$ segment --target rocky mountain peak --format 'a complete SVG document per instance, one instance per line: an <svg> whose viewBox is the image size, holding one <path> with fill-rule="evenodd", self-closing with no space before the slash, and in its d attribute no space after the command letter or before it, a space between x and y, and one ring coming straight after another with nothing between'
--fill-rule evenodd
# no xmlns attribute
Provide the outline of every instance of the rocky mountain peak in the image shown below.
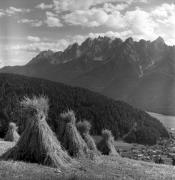
<svg viewBox="0 0 175 180"><path fill-rule="evenodd" d="M47 51L42 51L36 56L39 57L48 57L54 54L54 52L50 50L45 50Z"/></svg>
<svg viewBox="0 0 175 180"><path fill-rule="evenodd" d="M50 50L45 50L47 51L42 51L28 63L28 65L32 64L36 64L41 62L47 59L47 61L49 61L50 57L51 59L54 54L54 52Z"/></svg>
<svg viewBox="0 0 175 180"><path fill-rule="evenodd" d="M34 64L46 61L47 63L56 64L58 65L64 63L70 62L77 59L82 62L86 61L88 64L94 61L97 62L106 62L112 59L117 63L121 64L125 62L131 64L140 72L140 68L144 74L145 68L146 70L157 62L161 60L165 53L167 48L163 38L159 37L155 40L151 42L142 39L138 42L134 41L132 37L128 38L124 42L119 38L111 39L108 37L103 37L99 36L99 37L93 39L88 37L80 46L76 43L69 45L64 51L60 51L55 53L49 50L42 52L32 60L29 64Z"/></svg>
<svg viewBox="0 0 175 180"><path fill-rule="evenodd" d="M91 38L87 38L81 45L82 48L89 47L91 47L93 43L93 40Z"/></svg>
<svg viewBox="0 0 175 180"><path fill-rule="evenodd" d="M70 45L64 50L66 51L75 50L79 47L78 43L75 43Z"/></svg>
<svg viewBox="0 0 175 180"><path fill-rule="evenodd" d="M154 42L161 44L165 44L165 41L164 40L160 35Z"/></svg>
<svg viewBox="0 0 175 180"><path fill-rule="evenodd" d="M163 38L159 36L157 39L152 42L153 45L158 48L164 48L166 46L165 42Z"/></svg>
<svg viewBox="0 0 175 180"><path fill-rule="evenodd" d="M126 39L125 42L127 44L133 44L134 42L133 38L131 37L130 37Z"/></svg>

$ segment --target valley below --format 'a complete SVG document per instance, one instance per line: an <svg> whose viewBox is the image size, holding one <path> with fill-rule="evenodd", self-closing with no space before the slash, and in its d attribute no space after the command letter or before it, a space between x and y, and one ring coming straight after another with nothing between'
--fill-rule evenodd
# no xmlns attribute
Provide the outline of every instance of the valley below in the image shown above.
<svg viewBox="0 0 175 180"><path fill-rule="evenodd" d="M119 151L122 157L126 157L131 159L140 160L148 162L152 162L160 164L164 164L175 165L175 116L171 116L149 112L147 113L149 114L160 121L167 129L170 135L170 139L168 140L162 140L158 141L156 145L151 146L147 146L134 143L126 143L122 141L117 141L116 143L116 147Z"/></svg>

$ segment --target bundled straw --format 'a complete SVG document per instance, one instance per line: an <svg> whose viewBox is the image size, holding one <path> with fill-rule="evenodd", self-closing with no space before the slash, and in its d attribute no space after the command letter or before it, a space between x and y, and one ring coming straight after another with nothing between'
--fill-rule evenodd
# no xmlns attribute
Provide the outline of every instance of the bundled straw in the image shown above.
<svg viewBox="0 0 175 180"><path fill-rule="evenodd" d="M33 162L41 164L59 168L62 167L67 167L72 161L72 160L64 150L62 149L60 144L56 137L48 125L46 121L47 114L49 109L48 100L46 97L42 97L36 98L38 97L33 97L32 99L28 98L25 97L21 103L22 106L27 110L28 114L28 121L27 125L18 142L15 146L4 154L3 153L2 158L7 159L19 160Z"/></svg>
<svg viewBox="0 0 175 180"><path fill-rule="evenodd" d="M91 128L91 124L87 121L85 120L81 122L79 122L77 123L77 127L80 133L87 145L89 149L97 152L98 151L94 140L90 134L89 132Z"/></svg>
<svg viewBox="0 0 175 180"><path fill-rule="evenodd" d="M78 157L87 157L88 153L88 149L87 145L79 133L75 124L76 120L74 112L71 110L67 110L69 111L60 114L61 118L65 120L66 125L65 126L65 130L63 134L63 144L64 148L68 151L71 156Z"/></svg>
<svg viewBox="0 0 175 180"><path fill-rule="evenodd" d="M101 154L108 155L117 155L117 156L119 155L116 150L115 147L114 142L114 138L110 130L108 130L106 129L102 131L102 137L103 137L102 141L98 144L98 149L103 153Z"/></svg>
<svg viewBox="0 0 175 180"><path fill-rule="evenodd" d="M9 127L5 137L4 140L6 141L17 142L18 141L20 137L17 131L18 128L17 127L15 123L11 122L10 124L9 122Z"/></svg>

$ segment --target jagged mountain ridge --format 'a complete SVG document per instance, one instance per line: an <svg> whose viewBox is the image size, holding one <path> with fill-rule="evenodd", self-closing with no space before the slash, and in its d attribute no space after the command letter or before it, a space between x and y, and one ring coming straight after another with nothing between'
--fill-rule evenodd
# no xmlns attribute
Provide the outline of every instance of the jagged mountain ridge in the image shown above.
<svg viewBox="0 0 175 180"><path fill-rule="evenodd" d="M34 58L25 66L8 67L4 67L0 72L13 73L21 74L34 77L38 77L61 82L90 89L96 91L113 98L123 100L137 107L147 110L162 113L171 114L175 114L175 104L173 99L175 98L172 92L166 93L170 91L168 87L171 87L171 91L175 88L174 84L175 80L174 78L175 72L175 47L166 45L163 39L160 37L153 41L148 41L142 40L135 42L131 37L124 41L118 38L114 39L113 40L107 37L99 37L94 39L88 38L80 45L76 43L70 46L63 52L60 51L55 53L51 51L42 52Z"/></svg>

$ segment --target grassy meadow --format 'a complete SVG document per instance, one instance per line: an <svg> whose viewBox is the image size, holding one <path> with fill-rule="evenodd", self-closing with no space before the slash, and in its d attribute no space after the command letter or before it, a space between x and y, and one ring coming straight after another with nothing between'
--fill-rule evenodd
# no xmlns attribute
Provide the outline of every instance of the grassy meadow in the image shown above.
<svg viewBox="0 0 175 180"><path fill-rule="evenodd" d="M171 180L175 179L175 173L174 175L175 168L174 166L162 165L158 165L153 163L149 163L141 161L137 161L125 158L119 158L112 156L102 156L101 161L97 162L92 162L94 161L81 159L78 161L80 162L78 166L73 167L65 169L58 169L31 163L22 162L16 161L0 161L0 180L56 180L60 179L65 180L78 180L99 179L103 180L107 179L136 180L151 180L156 179L154 180L166 179ZM6 151L9 148L13 147L16 143L6 142L1 139L0 142L0 155ZM126 146L126 144L121 144L121 146Z"/></svg>

